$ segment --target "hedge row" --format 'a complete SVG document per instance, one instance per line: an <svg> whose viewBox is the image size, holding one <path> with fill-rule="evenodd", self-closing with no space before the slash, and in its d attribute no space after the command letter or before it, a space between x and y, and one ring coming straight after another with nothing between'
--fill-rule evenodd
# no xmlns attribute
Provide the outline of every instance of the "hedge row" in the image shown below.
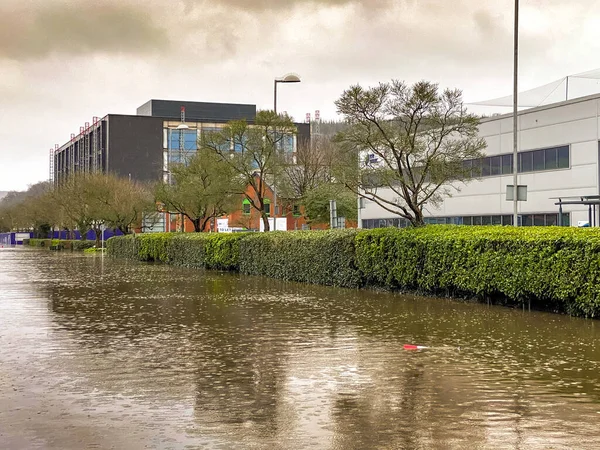
<svg viewBox="0 0 600 450"><path fill-rule="evenodd" d="M148 234L111 238L108 242L108 254L146 261L157 261L184 266L239 271L244 274L261 275L287 280L356 288L370 286L398 290L411 290L444 295L474 297L509 303L530 303L534 306L590 317L598 316L600 312L600 232L593 229L546 227L535 228L431 226L419 229L400 229L356 230L218 234Z"/></svg>
<svg viewBox="0 0 600 450"><path fill-rule="evenodd" d="M35 247L43 248L47 248L53 250L69 250L82 251L86 249L91 248L95 246L95 242L93 241L68 240L48 239L29 239L23 241L23 244Z"/></svg>
<svg viewBox="0 0 600 450"><path fill-rule="evenodd" d="M107 241L107 251L109 255L144 261L154 261L189 267L236 271L239 270L240 242L246 234L190 234L156 233L122 236L111 238Z"/></svg>

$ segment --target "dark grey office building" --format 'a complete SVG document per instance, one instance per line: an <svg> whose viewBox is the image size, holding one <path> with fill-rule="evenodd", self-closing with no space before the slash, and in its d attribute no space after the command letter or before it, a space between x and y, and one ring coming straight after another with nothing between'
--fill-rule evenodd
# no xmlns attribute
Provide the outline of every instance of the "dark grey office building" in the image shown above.
<svg viewBox="0 0 600 450"><path fill-rule="evenodd" d="M198 138L203 131L214 131L220 129L230 120L246 119L251 124L256 116L256 105L159 100L151 100L137 109L137 115L127 115L109 114L102 118L95 117L91 122L80 128L79 134L72 134L70 141L51 150L50 159L50 177L56 184L74 172L111 172L120 176L142 181L156 181L164 177L169 167L169 163L179 161L182 152L192 152L196 150ZM298 140L310 140L310 125L297 123L298 134L289 138L285 143L286 151L295 151ZM182 108L185 112L185 122L182 122Z"/></svg>

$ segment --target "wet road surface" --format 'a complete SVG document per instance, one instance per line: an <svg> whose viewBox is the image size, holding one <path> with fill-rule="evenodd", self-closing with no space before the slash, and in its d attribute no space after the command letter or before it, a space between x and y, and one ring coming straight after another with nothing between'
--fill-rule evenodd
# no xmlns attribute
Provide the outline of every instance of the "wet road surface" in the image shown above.
<svg viewBox="0 0 600 450"><path fill-rule="evenodd" d="M0 249L0 449L181 449L214 448L356 449L371 448L495 449L600 448L599 322L554 315L436 299L286 283L268 279L114 260L97 256L18 249ZM408 342L432 347L414 353L401 349Z"/></svg>

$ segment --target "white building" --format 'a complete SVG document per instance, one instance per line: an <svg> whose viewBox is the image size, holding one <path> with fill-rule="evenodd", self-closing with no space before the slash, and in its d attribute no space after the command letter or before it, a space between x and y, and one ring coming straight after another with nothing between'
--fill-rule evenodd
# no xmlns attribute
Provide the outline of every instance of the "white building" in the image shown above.
<svg viewBox="0 0 600 450"><path fill-rule="evenodd" d="M527 185L527 201L519 202L519 218L522 225L557 225L559 208L556 204L558 198L599 195L600 94L597 94L521 111L518 115L519 185ZM459 192L455 192L437 208L429 207L424 211L427 223L480 224L512 224L513 202L505 200L507 185L512 185L513 122L512 113L484 119L479 128L479 134L487 141L486 157L468 164L482 165L481 177L461 186ZM387 226L404 226L406 222L391 214L373 202L365 200L359 210L359 225L363 228L375 228ZM563 225L577 225L579 221L588 221L590 207L586 205L564 205L562 221ZM377 193L392 199L392 192L388 189L380 189ZM598 211L594 211L595 221L599 224Z"/></svg>

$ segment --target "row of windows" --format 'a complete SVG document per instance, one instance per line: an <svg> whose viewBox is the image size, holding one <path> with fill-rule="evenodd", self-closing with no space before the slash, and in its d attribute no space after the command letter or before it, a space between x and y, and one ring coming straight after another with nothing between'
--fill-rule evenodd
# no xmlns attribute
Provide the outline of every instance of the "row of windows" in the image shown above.
<svg viewBox="0 0 600 450"><path fill-rule="evenodd" d="M180 149L181 144L180 139L181 133L183 133L183 150L197 150L198 146L198 133L196 129L184 130L179 130L169 129L168 134L168 149ZM294 140L293 135L286 135L277 139L279 149L286 153L292 153L294 150ZM241 152L243 149L244 142L235 141L226 145L231 150L237 152ZM203 128L202 133L213 132L218 132L222 130L218 128ZM224 150L228 150L228 148L224 148Z"/></svg>
<svg viewBox="0 0 600 450"><path fill-rule="evenodd" d="M447 217L425 218L426 224L442 224L465 225L513 225L513 215L483 215L481 216L465 216ZM519 226L558 226L558 213L546 213L544 214L524 214L518 216L519 222ZM383 228L388 227L405 228L410 226L410 222L402 218L389 218L387 219L366 219L362 220L362 227L366 229ZM570 226L570 213L563 213L562 218L562 226Z"/></svg>
<svg viewBox="0 0 600 450"><path fill-rule="evenodd" d="M518 173L524 173L569 168L570 164L570 146L560 146L551 148L522 152L518 153ZM471 176L477 178L482 177L513 174L513 154L486 157L472 160L467 160L463 162L465 168L471 170Z"/></svg>

